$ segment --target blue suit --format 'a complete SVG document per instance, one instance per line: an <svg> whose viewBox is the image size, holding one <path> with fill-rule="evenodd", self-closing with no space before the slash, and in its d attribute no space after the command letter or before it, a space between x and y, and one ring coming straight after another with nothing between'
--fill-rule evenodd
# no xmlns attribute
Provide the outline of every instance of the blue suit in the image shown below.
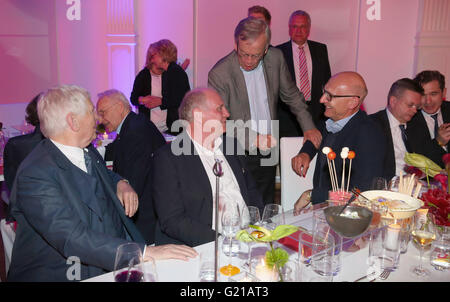
<svg viewBox="0 0 450 302"><path fill-rule="evenodd" d="M80 272L81 279L89 278L113 270L116 250L118 246L129 241L141 242L140 247L144 249L144 240L135 226L125 215L124 211L116 195L116 186L121 177L107 169L101 156L93 147L89 145L89 154L91 158L93 174L89 175L71 163L63 153L49 140L45 138L20 165L11 195L11 213L18 223L15 242L13 247L11 264L8 274L8 281L67 281L66 273L71 264L66 264L68 257L75 256L79 258L81 263Z"/></svg>
<svg viewBox="0 0 450 302"><path fill-rule="evenodd" d="M349 190L356 186L362 191L370 189L371 183L374 177L383 176L383 162L385 158L385 137L380 127L363 111L358 111L339 132L333 134L324 129L322 132L323 139L319 150L316 150L311 142L307 141L302 148L300 152L309 153L311 160L317 152L318 157L316 163L313 180L313 189L311 197L312 203L318 203L323 202L328 199L328 191L332 189L331 180L326 157L322 152L322 148L326 146L330 147L336 154L335 164L338 178L338 185L341 187L343 161L340 156L341 151L343 147L347 147L355 152L356 156L352 161L351 177L350 181ZM346 164L345 183L347 183L348 176L349 160L346 158Z"/></svg>

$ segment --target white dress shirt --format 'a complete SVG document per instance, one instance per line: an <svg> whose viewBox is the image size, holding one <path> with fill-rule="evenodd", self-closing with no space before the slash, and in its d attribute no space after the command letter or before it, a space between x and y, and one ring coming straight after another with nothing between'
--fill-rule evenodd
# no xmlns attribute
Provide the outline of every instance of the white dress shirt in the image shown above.
<svg viewBox="0 0 450 302"><path fill-rule="evenodd" d="M431 114L429 114L422 110L422 115L423 115L427 125L430 135L431 139L433 139L435 138L434 127L435 121L436 120L431 116L437 113ZM443 120L442 113L439 107L439 109L437 112L438 116L437 121L438 119L438 126L440 126L444 123ZM442 146L443 149L447 151L447 147L446 146Z"/></svg>
<svg viewBox="0 0 450 302"><path fill-rule="evenodd" d="M311 55L308 44L306 41L303 45L299 45L292 41L291 46L292 44L293 59L295 75L296 86L300 89L300 80L299 59L299 54L300 52L299 47L303 46L304 48L303 47L305 54L307 64L308 76L310 87L311 90L312 88L312 60ZM310 102L310 99L305 100Z"/></svg>
<svg viewBox="0 0 450 302"><path fill-rule="evenodd" d="M389 109L386 109L387 114L390 126L395 155L396 175L401 175L399 174L404 173L403 170L405 163L404 157L406 152L407 152L406 147L403 141L401 131L399 126L401 123L390 113ZM405 128L406 130L406 123Z"/></svg>
<svg viewBox="0 0 450 302"><path fill-rule="evenodd" d="M229 200L235 201L239 205L240 214L243 212L242 209L247 206L241 194L239 185L232 170L227 161L220 147L223 138L219 137L214 141L214 150L210 150L204 147L193 139L188 133L200 158L209 180L211 187L213 204L212 227L215 230L215 211L216 181L216 177L213 172L213 167L217 159L222 161L222 165L223 175L220 179L219 196L219 209L221 208L221 204ZM221 232L221 222L219 219L219 232Z"/></svg>
<svg viewBox="0 0 450 302"><path fill-rule="evenodd" d="M156 107L151 109L150 118L151 120L159 130L161 132L168 130L166 123L167 112L166 108L165 110L162 110L159 106ZM155 75L151 73L151 95L157 97L162 98L162 76L160 75Z"/></svg>
<svg viewBox="0 0 450 302"><path fill-rule="evenodd" d="M84 149L77 147L69 146L58 143L53 140L50 139L52 143L54 143L57 148L68 158L70 162L79 168L83 171L87 173L87 170L85 162L84 153Z"/></svg>
<svg viewBox="0 0 450 302"><path fill-rule="evenodd" d="M251 128L252 130L261 134L271 134L271 117L268 103L267 90L265 78L263 65L261 60L256 68L250 71L247 71L241 68L244 76L248 95L251 117Z"/></svg>

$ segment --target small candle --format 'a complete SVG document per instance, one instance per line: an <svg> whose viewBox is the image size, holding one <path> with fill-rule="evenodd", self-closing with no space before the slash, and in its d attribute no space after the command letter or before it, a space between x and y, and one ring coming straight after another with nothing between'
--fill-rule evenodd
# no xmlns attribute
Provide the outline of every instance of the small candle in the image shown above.
<svg viewBox="0 0 450 302"><path fill-rule="evenodd" d="M265 282L274 282L278 281L278 276L277 272L273 269L267 266L263 258L262 261L256 266L255 271L255 275L260 281Z"/></svg>
<svg viewBox="0 0 450 302"><path fill-rule="evenodd" d="M396 224L390 224L392 225L388 225L387 232L386 231L385 246L386 248L392 250L396 250L398 247L399 239L398 241L400 231L401 229L400 225Z"/></svg>
<svg viewBox="0 0 450 302"><path fill-rule="evenodd" d="M103 138L104 140L108 139L108 134L106 133L103 134Z"/></svg>

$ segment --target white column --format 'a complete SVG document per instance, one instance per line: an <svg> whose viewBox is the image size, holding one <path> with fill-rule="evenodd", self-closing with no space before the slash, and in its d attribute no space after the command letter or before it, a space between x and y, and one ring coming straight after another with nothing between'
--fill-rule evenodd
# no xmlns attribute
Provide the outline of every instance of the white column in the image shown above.
<svg viewBox="0 0 450 302"><path fill-rule="evenodd" d="M135 55L136 37L134 27L134 0L108 0L107 7L107 35L108 57L108 78L109 87L120 90L129 98L131 93L136 70L135 69Z"/></svg>
<svg viewBox="0 0 450 302"><path fill-rule="evenodd" d="M417 73L423 70L437 70L446 76L447 82L448 83L450 79L450 0L423 0L422 4L422 18L419 20L420 30L417 37L416 52L417 56L415 72Z"/></svg>

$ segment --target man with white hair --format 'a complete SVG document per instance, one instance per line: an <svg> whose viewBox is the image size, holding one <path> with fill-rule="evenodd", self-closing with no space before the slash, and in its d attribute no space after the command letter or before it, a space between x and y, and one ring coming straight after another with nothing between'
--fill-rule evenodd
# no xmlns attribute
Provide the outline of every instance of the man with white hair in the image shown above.
<svg viewBox="0 0 450 302"><path fill-rule="evenodd" d="M44 92L38 103L38 114L42 133L48 138L40 142L19 167L11 195L11 213L18 223L17 230L8 277L8 281L69 281L89 278L113 270L117 246L132 241L137 242L143 251L144 260L152 257L156 259L167 258L187 259L196 255L195 251L185 246L146 246L141 235L129 218L136 212L138 205L137 195L128 183L118 175L107 169L101 156L91 144L95 136L96 123L94 107L86 90L75 86L60 86Z"/></svg>
<svg viewBox="0 0 450 302"><path fill-rule="evenodd" d="M138 115L131 111L131 107L128 100L120 91L112 89L103 92L98 95L97 112L99 118L99 122L105 126L107 132L117 131L117 136L114 142L108 145L105 158L110 158L113 162L113 171L128 180L138 195L139 199L139 205L138 210L132 219L144 237L148 245L154 243L154 235L156 218L154 212L151 194L151 174L153 152L166 143L165 139L153 123L149 119L142 115Z"/></svg>

